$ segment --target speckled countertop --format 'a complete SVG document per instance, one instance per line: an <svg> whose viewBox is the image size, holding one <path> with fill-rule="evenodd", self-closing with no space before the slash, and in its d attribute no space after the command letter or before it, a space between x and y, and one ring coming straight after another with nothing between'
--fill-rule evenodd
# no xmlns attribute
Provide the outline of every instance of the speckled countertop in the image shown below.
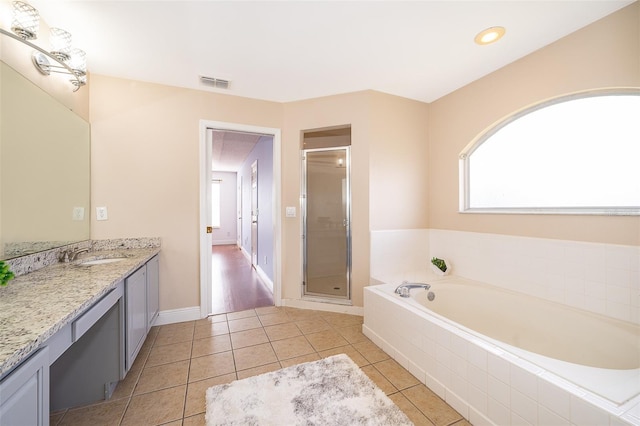
<svg viewBox="0 0 640 426"><path fill-rule="evenodd" d="M71 263L56 263L18 277L5 287L0 287L0 378L40 346L50 337L98 300L122 280L144 264L160 251L160 247L110 250L100 250L82 254L79 260ZM112 263L84 266L78 264L87 260L111 257L126 257L121 261ZM105 247L94 246L94 248L111 248Z"/></svg>

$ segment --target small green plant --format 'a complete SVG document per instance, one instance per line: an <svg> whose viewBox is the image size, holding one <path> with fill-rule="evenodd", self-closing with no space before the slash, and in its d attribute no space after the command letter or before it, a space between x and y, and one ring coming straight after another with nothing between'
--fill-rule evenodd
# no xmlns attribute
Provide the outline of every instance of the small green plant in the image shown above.
<svg viewBox="0 0 640 426"><path fill-rule="evenodd" d="M445 261L442 259L438 259L440 258L433 257L430 262L443 272L446 272L447 268Z"/></svg>
<svg viewBox="0 0 640 426"><path fill-rule="evenodd" d="M10 266L3 261L0 260L0 286L4 287L5 286L7 285L10 280L11 280L15 277L14 273L10 270Z"/></svg>

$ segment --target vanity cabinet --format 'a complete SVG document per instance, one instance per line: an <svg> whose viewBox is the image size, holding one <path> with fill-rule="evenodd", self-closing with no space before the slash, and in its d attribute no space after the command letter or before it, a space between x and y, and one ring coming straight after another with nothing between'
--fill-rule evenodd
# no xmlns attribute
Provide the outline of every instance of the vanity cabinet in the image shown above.
<svg viewBox="0 0 640 426"><path fill-rule="evenodd" d="M146 267L145 265L125 279L126 302L126 371L130 369L144 342L147 334L147 304L146 297L147 287L146 278L147 276Z"/></svg>
<svg viewBox="0 0 640 426"><path fill-rule="evenodd" d="M156 255L143 266L125 279L126 305L126 368L127 372L131 368L144 342L150 329L158 315L159 309L159 265L158 256Z"/></svg>
<svg viewBox="0 0 640 426"><path fill-rule="evenodd" d="M0 382L0 425L24 426L49 425L49 356L47 347L43 347L20 365Z"/></svg>
<svg viewBox="0 0 640 426"><path fill-rule="evenodd" d="M146 265L147 271L147 333L155 322L159 312L159 256L155 255Z"/></svg>

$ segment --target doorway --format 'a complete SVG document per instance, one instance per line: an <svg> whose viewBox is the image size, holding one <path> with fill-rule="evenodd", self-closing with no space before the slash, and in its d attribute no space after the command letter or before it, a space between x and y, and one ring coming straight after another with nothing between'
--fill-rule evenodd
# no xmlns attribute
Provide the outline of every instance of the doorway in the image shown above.
<svg viewBox="0 0 640 426"><path fill-rule="evenodd" d="M256 305L265 306L264 297L266 292L270 297L270 304L281 305L280 285L281 257L280 217L276 214L280 207L280 130L276 129L208 121L202 120L200 124L201 136L201 177L200 210L202 234L200 240L201 301L200 308L202 317L225 310L229 312L252 308L244 302L252 299L259 300ZM238 194L231 203L233 232L237 235L231 237L232 244L228 242L224 245L213 245L213 233L217 231L211 224L211 174L215 164L214 158L220 154L220 149L238 150L239 146L226 147L214 144L215 132L223 132L257 136L269 142L262 145L268 147L268 161L260 160L261 170L271 171L263 174L268 178L267 184L260 182L261 176L257 174L257 160L246 157L243 162L248 173L244 177L240 169L236 169L237 177L233 185L234 192ZM264 203L265 208L255 209L257 226L257 236L252 238L251 226L253 221L253 211L243 211L252 207L252 200L243 198L254 197L249 187L253 173L252 163L256 163L255 178L257 200L261 201L259 190L268 192L269 203ZM239 292L242 296L231 296L214 287L214 281L226 280L231 283L234 278L243 282L257 285L250 289L245 289ZM263 233L260 227L261 222L269 233L268 237L261 238ZM225 298L230 301L223 310L220 301ZM255 250L255 258L251 255Z"/></svg>
<svg viewBox="0 0 640 426"><path fill-rule="evenodd" d="M305 133L303 156L303 242L303 297L311 299L318 299L340 303L350 303L351 295L351 229L350 146L325 146L335 144L343 144L350 139L350 128L338 130L340 136L348 134L349 138L322 136L322 140L314 140Z"/></svg>

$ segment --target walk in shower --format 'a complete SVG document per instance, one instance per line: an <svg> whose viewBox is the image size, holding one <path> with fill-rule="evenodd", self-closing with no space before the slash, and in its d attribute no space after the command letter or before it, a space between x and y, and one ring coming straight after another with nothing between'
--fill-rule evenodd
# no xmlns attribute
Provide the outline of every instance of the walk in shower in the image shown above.
<svg viewBox="0 0 640 426"><path fill-rule="evenodd" d="M351 299L350 288L351 259L350 220L350 127L330 130L308 132L304 133L303 156L303 242L304 262L303 295L307 298L329 299L341 303L347 302Z"/></svg>

